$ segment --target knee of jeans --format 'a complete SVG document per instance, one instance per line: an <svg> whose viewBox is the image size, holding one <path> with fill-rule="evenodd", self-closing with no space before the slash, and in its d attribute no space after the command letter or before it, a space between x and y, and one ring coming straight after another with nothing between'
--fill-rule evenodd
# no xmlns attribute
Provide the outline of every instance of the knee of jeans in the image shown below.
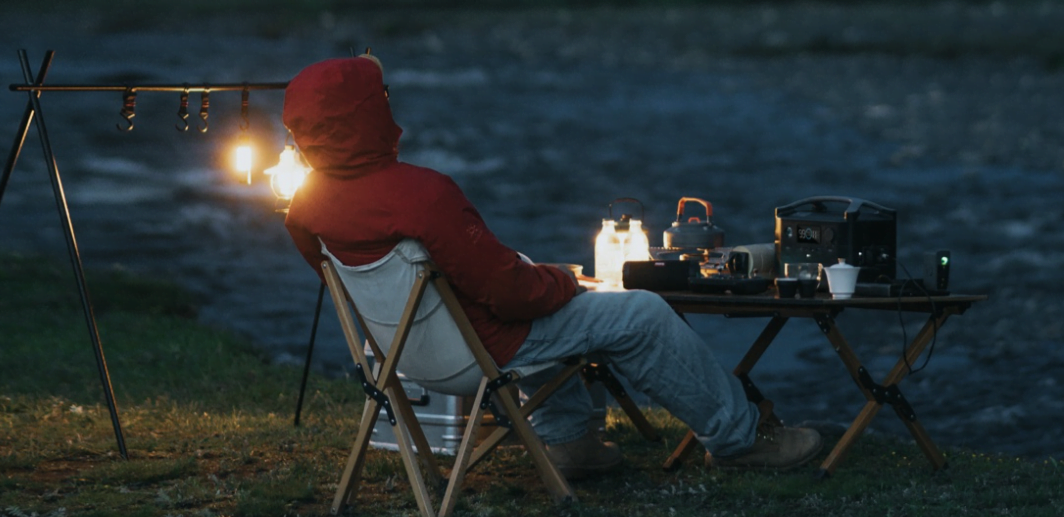
<svg viewBox="0 0 1064 517"><path fill-rule="evenodd" d="M658 295L652 292L639 290L630 291L632 298L630 307L633 313L634 318L644 321L650 324L661 324L676 316L675 311Z"/></svg>

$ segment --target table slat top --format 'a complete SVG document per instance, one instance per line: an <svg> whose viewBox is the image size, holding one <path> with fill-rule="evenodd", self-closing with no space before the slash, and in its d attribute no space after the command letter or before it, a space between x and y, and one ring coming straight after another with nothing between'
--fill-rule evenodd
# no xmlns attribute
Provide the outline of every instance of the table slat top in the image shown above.
<svg viewBox="0 0 1064 517"><path fill-rule="evenodd" d="M927 311L932 307L941 308L966 308L974 303L987 300L988 295L978 295L956 294L937 296L871 297L855 297L847 299L833 299L829 293L818 293L816 297L811 299L793 298L777 298L773 289L764 293L755 295L713 294L684 291L662 291L657 293L671 305L686 308L702 308L712 310L740 309L745 311L762 309L768 311L787 309L804 309L809 310L822 309L826 311L854 308L886 310L904 310Z"/></svg>

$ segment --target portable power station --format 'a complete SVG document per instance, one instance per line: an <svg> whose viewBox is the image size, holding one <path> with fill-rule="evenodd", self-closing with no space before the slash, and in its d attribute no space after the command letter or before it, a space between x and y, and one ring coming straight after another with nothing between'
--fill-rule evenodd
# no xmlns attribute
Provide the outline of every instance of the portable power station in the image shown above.
<svg viewBox="0 0 1064 517"><path fill-rule="evenodd" d="M896 275L897 225L895 210L858 198L830 196L808 198L777 208L775 214L776 271L782 271L785 263L817 262L829 267L843 258L847 263L861 268L857 282L875 283L892 282Z"/></svg>

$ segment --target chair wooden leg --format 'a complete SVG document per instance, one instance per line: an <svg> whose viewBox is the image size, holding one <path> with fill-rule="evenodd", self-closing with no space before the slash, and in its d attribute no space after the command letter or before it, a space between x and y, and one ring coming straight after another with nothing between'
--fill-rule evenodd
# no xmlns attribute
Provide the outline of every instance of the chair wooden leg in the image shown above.
<svg viewBox="0 0 1064 517"><path fill-rule="evenodd" d="M511 420L514 431L525 446L543 480L556 503L575 502L576 498L571 486L549 458L543 444L519 408L514 387L510 385L505 387L496 394L496 400L501 403L507 415Z"/></svg>
<svg viewBox="0 0 1064 517"><path fill-rule="evenodd" d="M568 379L580 371L586 363L582 361L567 366L549 382L545 384L522 405L520 409L522 418L526 418L550 396ZM477 464L510 434L511 429L500 426L481 442L472 455L470 462L470 467Z"/></svg>
<svg viewBox="0 0 1064 517"><path fill-rule="evenodd" d="M484 412L481 406L489 379L485 376L481 381L463 437L451 474L444 498L440 508L439 517L447 517L453 509L455 504L467 471L469 467L469 458L476 444L475 444Z"/></svg>
<svg viewBox="0 0 1064 517"><path fill-rule="evenodd" d="M413 409L405 397L405 393L398 378L394 381L395 393L404 394L402 400L397 400L393 407L403 413L404 420L414 423L408 426L409 431L418 455L423 465L428 483L434 488L442 487L444 480L440 468L429 443L425 436L422 428L419 424Z"/></svg>
<svg viewBox="0 0 1064 517"><path fill-rule="evenodd" d="M700 445L694 432L689 430L680 443L664 463L662 468L668 472L679 467L682 462L686 460L695 449L695 445Z"/></svg>
<svg viewBox="0 0 1064 517"><path fill-rule="evenodd" d="M362 417L360 421L358 433L347 462L331 507L331 514L336 515L347 505L351 503L357 490L362 468L365 462L365 454L369 444L369 440L379 412L379 404L367 397Z"/></svg>
<svg viewBox="0 0 1064 517"><path fill-rule="evenodd" d="M473 452L470 460L469 467L474 466L484 459L488 453L489 453L511 434L511 429L500 426L480 443Z"/></svg>
<svg viewBox="0 0 1064 517"><path fill-rule="evenodd" d="M413 449L411 441L409 425L401 410L395 413L396 422L393 429L406 472L416 499L419 509L423 517L437 517L432 509L431 498L419 467L418 455ZM392 402L393 407L398 396L406 397L406 393L402 389L396 390L393 385L386 390L389 398Z"/></svg>

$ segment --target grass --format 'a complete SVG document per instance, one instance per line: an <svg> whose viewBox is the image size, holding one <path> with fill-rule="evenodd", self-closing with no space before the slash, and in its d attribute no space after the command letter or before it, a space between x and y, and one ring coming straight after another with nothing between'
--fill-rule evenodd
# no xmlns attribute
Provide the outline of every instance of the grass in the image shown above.
<svg viewBox="0 0 1064 517"><path fill-rule="evenodd" d="M119 457L73 280L66 265L0 253L0 516L326 515L357 426L361 393L351 381L311 376L301 427L291 425L300 369L267 365L245 343L225 332L197 325L189 297L173 286L114 271L93 271L89 278L130 458ZM787 474L733 473L705 470L697 461L669 474L658 467L686 430L668 415L655 409L648 416L667 438L663 443L646 443L621 415L610 413L606 435L625 449L626 467L609 475L573 484L580 502L563 507L552 506L522 449L503 449L471 473L455 514L483 516L746 515L868 516L899 515L1064 515L1064 465L1056 461L1036 462L963 450L946 450L951 467L934 473L918 449L907 440L868 436L861 439L832 479L814 480L815 465ZM412 515L417 512L397 453L373 450L369 456L357 505L345 511L349 515Z"/></svg>

